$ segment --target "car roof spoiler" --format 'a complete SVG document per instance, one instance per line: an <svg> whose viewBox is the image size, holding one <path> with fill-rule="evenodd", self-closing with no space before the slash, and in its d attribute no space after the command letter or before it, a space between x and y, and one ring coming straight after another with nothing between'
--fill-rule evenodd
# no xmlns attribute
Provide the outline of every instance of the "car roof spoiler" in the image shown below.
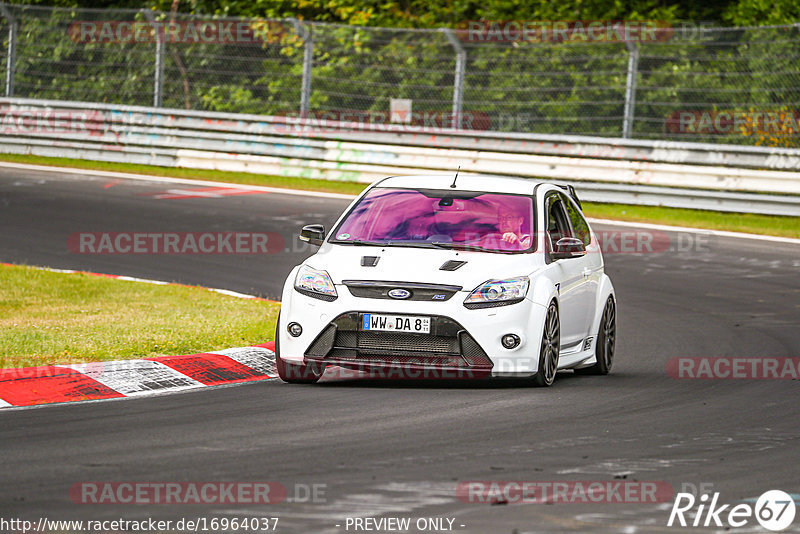
<svg viewBox="0 0 800 534"><path fill-rule="evenodd" d="M582 206L575 189L572 185L564 184L559 184L557 185L568 192L568 193L576 203L582 211Z"/></svg>

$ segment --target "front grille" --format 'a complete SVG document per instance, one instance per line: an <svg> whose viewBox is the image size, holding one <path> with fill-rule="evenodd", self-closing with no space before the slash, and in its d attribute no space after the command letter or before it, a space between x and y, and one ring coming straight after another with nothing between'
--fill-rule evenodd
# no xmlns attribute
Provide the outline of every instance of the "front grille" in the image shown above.
<svg viewBox="0 0 800 534"><path fill-rule="evenodd" d="M481 347L461 325L447 317L431 316L431 333L423 334L396 332L360 331L363 313L349 312L339 316L330 323L308 348L305 355L308 360L333 364L340 363L387 366L408 364L425 367L438 367L489 370L493 364Z"/></svg>
<svg viewBox="0 0 800 534"><path fill-rule="evenodd" d="M468 333L464 333L460 336L461 340L461 353L462 355L469 365L481 367L486 366L492 367L492 364L487 355L474 339Z"/></svg>
<svg viewBox="0 0 800 534"><path fill-rule="evenodd" d="M334 349L329 359L339 361L351 362L368 365L369 364L392 365L417 365L430 366L453 367L465 367L463 361L458 356L448 357L388 354L358 353L357 356L354 352L338 349Z"/></svg>
<svg viewBox="0 0 800 534"><path fill-rule="evenodd" d="M353 347L358 347L358 332L354 331L348 331L338 330L336 337L336 346Z"/></svg>
<svg viewBox="0 0 800 534"><path fill-rule="evenodd" d="M353 296L361 298L384 299L392 299L390 292L394 289L403 289L409 292L405 300L418 301L446 301L462 290L462 286L438 284L380 281L344 280L343 282Z"/></svg>
<svg viewBox="0 0 800 534"><path fill-rule="evenodd" d="M307 351L306 354L312 356L319 357L323 357L328 353L334 342L336 335L336 327L330 324L317 338Z"/></svg>
<svg viewBox="0 0 800 534"><path fill-rule="evenodd" d="M421 352L458 353L458 338L449 337L391 332L359 332L357 336L357 347L361 349L376 349ZM339 343L338 338L336 346L351 346Z"/></svg>

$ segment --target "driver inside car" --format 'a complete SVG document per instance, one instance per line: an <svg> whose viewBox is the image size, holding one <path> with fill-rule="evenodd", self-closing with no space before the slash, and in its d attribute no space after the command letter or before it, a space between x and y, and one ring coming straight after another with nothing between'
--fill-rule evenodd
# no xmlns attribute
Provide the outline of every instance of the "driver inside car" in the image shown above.
<svg viewBox="0 0 800 534"><path fill-rule="evenodd" d="M498 215L498 229L502 236L502 241L512 244L517 243L521 249L529 248L531 243L531 235L522 232L522 225L525 217L512 210L505 210L501 209Z"/></svg>

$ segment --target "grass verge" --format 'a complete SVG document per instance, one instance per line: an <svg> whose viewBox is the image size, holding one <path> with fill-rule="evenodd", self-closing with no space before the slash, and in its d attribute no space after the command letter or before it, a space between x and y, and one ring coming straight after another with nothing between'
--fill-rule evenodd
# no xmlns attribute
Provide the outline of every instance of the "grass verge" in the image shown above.
<svg viewBox="0 0 800 534"><path fill-rule="evenodd" d="M672 208L614 204L584 203L584 212L591 217L702 228L708 229L800 238L800 217L793 217L730 213ZM42 165L60 166L94 170L103 170L160 176L208 180L251 185L256 185L357 195L367 184L281 176L261 175L250 173L161 167L155 166L24 155L0 154L0 161Z"/></svg>
<svg viewBox="0 0 800 534"><path fill-rule="evenodd" d="M0 367L7 368L188 354L263 343L273 339L279 303L238 299L199 288L155 285L80 274L57 273L24 266L0 266L0 345L3 349Z"/></svg>

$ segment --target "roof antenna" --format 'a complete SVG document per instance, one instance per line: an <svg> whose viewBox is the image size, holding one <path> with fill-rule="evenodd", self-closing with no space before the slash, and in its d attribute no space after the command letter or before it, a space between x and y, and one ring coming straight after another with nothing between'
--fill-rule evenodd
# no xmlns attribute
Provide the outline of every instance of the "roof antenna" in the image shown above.
<svg viewBox="0 0 800 534"><path fill-rule="evenodd" d="M456 188L456 182L460 169L460 165L459 165L455 174L453 182L450 186L450 188Z"/></svg>

